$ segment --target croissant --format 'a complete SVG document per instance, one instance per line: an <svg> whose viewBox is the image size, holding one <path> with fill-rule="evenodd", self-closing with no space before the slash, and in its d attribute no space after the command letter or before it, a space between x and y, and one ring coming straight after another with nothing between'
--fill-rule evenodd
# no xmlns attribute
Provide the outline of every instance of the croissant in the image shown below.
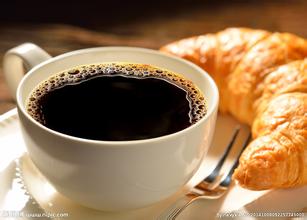
<svg viewBox="0 0 307 220"><path fill-rule="evenodd" d="M285 188L307 184L307 58L307 40L289 33L272 33L267 31L244 28L229 28L215 34L208 34L184 39L164 46L160 50L189 60L200 66L212 76L220 90L220 101L219 110L223 113L229 113L242 122L251 126L253 139L241 155L239 164L233 176L241 186L254 190L262 190L276 188Z"/></svg>

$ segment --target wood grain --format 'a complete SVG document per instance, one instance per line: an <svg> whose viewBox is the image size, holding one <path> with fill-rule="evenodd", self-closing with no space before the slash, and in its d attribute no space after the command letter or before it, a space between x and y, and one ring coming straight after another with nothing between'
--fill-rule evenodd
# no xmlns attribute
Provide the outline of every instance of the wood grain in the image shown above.
<svg viewBox="0 0 307 220"><path fill-rule="evenodd" d="M34 42L43 48L53 56L64 53L68 51L84 48L102 46L112 46L116 45L135 46L156 49L167 43L184 37L218 31L227 27L236 26L240 26L266 29L271 31L290 32L299 35L303 37L307 37L307 1L296 1L272 1L258 1L248 4L216 4L212 5L208 4L196 5L192 7L171 8L165 12L148 13L148 17L143 15L138 19L130 19L114 22L109 26L102 22L92 22L87 28L62 24L38 23L23 23L17 22L0 24L0 56L1 60L6 50L25 42ZM9 93L0 67L0 115L15 106L12 97Z"/></svg>

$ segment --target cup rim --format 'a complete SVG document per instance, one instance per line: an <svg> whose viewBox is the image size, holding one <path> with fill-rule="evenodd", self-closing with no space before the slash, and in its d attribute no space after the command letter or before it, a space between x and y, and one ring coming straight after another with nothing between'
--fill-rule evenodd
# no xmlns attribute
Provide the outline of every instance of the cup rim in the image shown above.
<svg viewBox="0 0 307 220"><path fill-rule="evenodd" d="M218 107L219 99L219 94L217 86L211 76L204 70L195 64L191 62L181 58L161 52L156 50L138 47L118 46L107 46L103 47L96 47L76 50L65 53L51 58L41 63L34 67L23 77L18 86L16 95L16 99L18 110L30 121L40 128L47 132L60 137L74 141L94 144L114 146L131 145L142 144L162 141L166 139L173 138L178 138L208 120L214 114ZM204 75L204 76L209 83L210 84L210 88L213 92L212 104L208 108L205 116L195 123L179 131L169 134L152 138L137 140L113 141L96 140L78 137L62 133L51 129L41 124L29 115L26 110L23 102L20 95L23 87L24 83L30 75L38 69L47 64L56 62L62 58L77 55L84 53L89 53L97 51L105 51L127 51L140 52L147 53L172 59L183 63L189 66Z"/></svg>

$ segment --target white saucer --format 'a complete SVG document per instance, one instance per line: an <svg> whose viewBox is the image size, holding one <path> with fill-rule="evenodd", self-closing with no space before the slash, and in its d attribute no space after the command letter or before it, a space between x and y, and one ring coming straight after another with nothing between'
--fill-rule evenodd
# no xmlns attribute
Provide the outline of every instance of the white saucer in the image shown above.
<svg viewBox="0 0 307 220"><path fill-rule="evenodd" d="M16 111L15 109L5 114L0 116L0 219L32 219L24 215L31 213L45 213L45 215L62 215L54 219L68 219L79 220L90 219L135 220L154 219L183 192L179 192L169 199L145 208L126 212L104 212L91 209L81 206L66 198L56 192L34 165L27 154L20 132ZM228 194L220 199L216 200L207 200L197 201L189 207L177 218L178 220L191 219L212 219L216 218L217 214L223 212L229 212L237 210L248 213L271 212L301 212L307 205L307 186L293 189L255 192L243 189L234 184ZM214 140L207 157L197 173L183 191L200 181L202 178L211 172L229 140L234 128L238 123L232 117L219 115ZM225 170L231 165L249 129L244 125L235 147L231 152L230 158L225 165ZM47 219L48 218L38 218L33 217L33 219Z"/></svg>

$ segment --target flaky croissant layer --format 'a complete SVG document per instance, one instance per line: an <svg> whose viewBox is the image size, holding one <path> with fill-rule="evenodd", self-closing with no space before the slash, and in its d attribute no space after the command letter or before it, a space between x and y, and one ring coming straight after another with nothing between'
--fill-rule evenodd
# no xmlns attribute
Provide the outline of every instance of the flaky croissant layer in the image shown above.
<svg viewBox="0 0 307 220"><path fill-rule="evenodd" d="M240 121L252 125L253 140L241 156L240 163L233 176L242 186L250 189L257 190L276 188L283 188L307 184L307 58L307 40L288 33L272 33L262 30L257 30L245 28L229 28L221 32L188 38L167 45L161 48L162 51L176 55L189 60L199 65L213 77L219 88L221 99L219 108L221 112L229 112Z"/></svg>

